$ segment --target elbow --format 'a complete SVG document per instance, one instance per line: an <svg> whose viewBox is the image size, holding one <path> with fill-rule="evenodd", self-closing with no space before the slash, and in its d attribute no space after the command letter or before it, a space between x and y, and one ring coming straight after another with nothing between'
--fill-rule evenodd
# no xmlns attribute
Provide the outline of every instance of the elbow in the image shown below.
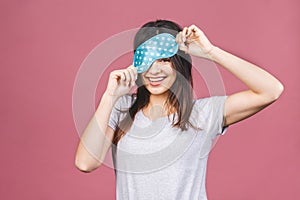
<svg viewBox="0 0 300 200"><path fill-rule="evenodd" d="M96 166L92 166L83 161L80 161L77 157L75 160L75 167L80 171L85 173L89 173L93 171L99 167L100 165L100 164Z"/></svg>
<svg viewBox="0 0 300 200"><path fill-rule="evenodd" d="M87 166L83 164L75 163L76 168L80 171L85 173L89 173L93 171Z"/></svg>
<svg viewBox="0 0 300 200"><path fill-rule="evenodd" d="M265 96L266 104L272 103L278 100L279 98L282 94L284 90L284 87L279 81L278 85L273 87L272 91L266 92L264 96Z"/></svg>
<svg viewBox="0 0 300 200"><path fill-rule="evenodd" d="M284 87L282 83L280 81L276 87L275 87L273 96L273 100L276 101L278 98L279 100L279 98L282 94L284 90Z"/></svg>

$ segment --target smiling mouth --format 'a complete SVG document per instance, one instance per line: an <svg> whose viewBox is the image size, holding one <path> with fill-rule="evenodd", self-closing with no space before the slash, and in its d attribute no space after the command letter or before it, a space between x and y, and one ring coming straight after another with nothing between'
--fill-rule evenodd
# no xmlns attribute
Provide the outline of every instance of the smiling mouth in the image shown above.
<svg viewBox="0 0 300 200"><path fill-rule="evenodd" d="M167 77L145 77L151 82L160 82L166 78Z"/></svg>

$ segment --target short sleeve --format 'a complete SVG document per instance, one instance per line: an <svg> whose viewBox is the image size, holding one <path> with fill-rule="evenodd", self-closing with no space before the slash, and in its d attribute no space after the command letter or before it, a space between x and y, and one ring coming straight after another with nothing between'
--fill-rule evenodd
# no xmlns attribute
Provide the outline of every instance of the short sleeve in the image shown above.
<svg viewBox="0 0 300 200"><path fill-rule="evenodd" d="M119 122L120 110L119 112L120 106L120 98L119 98L112 109L109 120L108 125L109 126L115 131L117 126Z"/></svg>
<svg viewBox="0 0 300 200"><path fill-rule="evenodd" d="M229 126L222 126L224 118L224 116L225 102L228 96L224 95L225 96L214 96L198 99L196 100L195 105L194 113L193 117L195 122L199 126L204 128L209 135L213 138L218 135L224 135L226 132Z"/></svg>
<svg viewBox="0 0 300 200"><path fill-rule="evenodd" d="M229 126L221 126L223 125L225 110L225 102L228 96L224 95L226 96L213 96L209 98L208 97L208 102L211 112L211 119L216 122L212 124L212 130L214 130L217 136L218 135L224 135L226 132Z"/></svg>
<svg viewBox="0 0 300 200"><path fill-rule="evenodd" d="M117 126L121 120L122 120L127 112L122 112L121 114L121 111L126 111L130 108L132 101L131 95L130 94L126 94L126 95L121 96L116 102L112 109L109 120L108 125L110 127L115 131Z"/></svg>
<svg viewBox="0 0 300 200"><path fill-rule="evenodd" d="M209 96L211 97L202 98L194 100L194 105L193 110L191 114L191 122L195 125L200 128L199 133L199 142L198 147L199 145L201 157L208 155L209 153L216 143L220 135L224 135L226 133L229 126L223 127L224 116L225 102L228 96Z"/></svg>

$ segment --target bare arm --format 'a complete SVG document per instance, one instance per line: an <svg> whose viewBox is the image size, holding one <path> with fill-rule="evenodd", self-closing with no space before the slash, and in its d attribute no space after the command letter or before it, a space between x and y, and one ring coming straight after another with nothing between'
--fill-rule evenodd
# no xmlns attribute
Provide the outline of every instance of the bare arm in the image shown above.
<svg viewBox="0 0 300 200"><path fill-rule="evenodd" d="M131 66L123 70L116 70L110 73L110 75L106 91L103 95L99 104L96 111L89 122L82 135L77 149L75 160L75 164L77 168L81 171L86 172L90 172L94 170L100 166L105 158L107 152L111 146L114 134L114 132L112 128L108 126L110 116L112 109L118 98L125 94L129 92L134 85L137 77L137 71L135 67Z"/></svg>
<svg viewBox="0 0 300 200"><path fill-rule="evenodd" d="M225 119L224 126L232 124L242 120L256 113L272 103L277 100L283 91L283 86L280 81L270 74L261 68L236 56L233 55L215 46L209 54L212 60L216 62L229 71L234 75L246 85L248 86L249 90L239 92L229 95L225 103Z"/></svg>
<svg viewBox="0 0 300 200"><path fill-rule="evenodd" d="M99 167L104 159L106 154L108 150L111 145L111 142L113 138L113 130L108 126L107 126L110 114L115 103L117 99L115 97L111 96L106 93L102 97L99 105L96 111L92 117L85 130L81 137L80 142L77 149L75 161L75 164L78 169L85 172L89 172Z"/></svg>
<svg viewBox="0 0 300 200"><path fill-rule="evenodd" d="M189 27L185 27L176 37L176 41L180 44L180 49L191 55L211 60L219 64L234 75L246 85L250 88L250 89L229 95L225 103L225 109L223 127L237 122L247 118L256 113L277 100L282 93L284 88L281 82L269 73L255 65L229 53L213 45L210 42L203 32L197 27L194 24Z"/></svg>

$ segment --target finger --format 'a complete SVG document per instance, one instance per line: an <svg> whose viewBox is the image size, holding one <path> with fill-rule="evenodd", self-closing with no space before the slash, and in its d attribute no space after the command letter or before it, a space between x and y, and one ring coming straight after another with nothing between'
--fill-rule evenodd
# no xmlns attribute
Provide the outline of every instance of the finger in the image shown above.
<svg viewBox="0 0 300 200"><path fill-rule="evenodd" d="M188 29L188 27L184 27L183 31L182 32L184 36L186 36Z"/></svg>
<svg viewBox="0 0 300 200"><path fill-rule="evenodd" d="M190 26L187 30L186 37L189 37L192 33L192 27Z"/></svg>
<svg viewBox="0 0 300 200"><path fill-rule="evenodd" d="M128 69L135 68L133 65L130 65L126 68Z"/></svg>
<svg viewBox="0 0 300 200"><path fill-rule="evenodd" d="M127 69L129 70L130 76L130 83L132 86L135 81L135 78L134 69L132 68Z"/></svg>
<svg viewBox="0 0 300 200"><path fill-rule="evenodd" d="M181 35L182 41L183 42L187 41L186 40L186 35L187 27L184 27L184 28Z"/></svg>
<svg viewBox="0 0 300 200"><path fill-rule="evenodd" d="M195 25L193 24L190 26L191 30L196 31L200 29Z"/></svg>
<svg viewBox="0 0 300 200"><path fill-rule="evenodd" d="M135 67L132 65L131 65L127 68L131 69L131 74L132 72L133 76L131 76L133 81L135 81L137 78L138 73L137 72L137 67Z"/></svg>
<svg viewBox="0 0 300 200"><path fill-rule="evenodd" d="M136 77L138 73L137 72L137 67L135 67L132 65L130 65L130 67L133 71L133 72Z"/></svg>
<svg viewBox="0 0 300 200"><path fill-rule="evenodd" d="M184 43L182 41L182 35L181 37L182 32L180 32L176 35L176 39L175 39L178 44Z"/></svg>
<svg viewBox="0 0 300 200"><path fill-rule="evenodd" d="M114 71L110 73L110 79L112 80L116 80L117 82L120 78L121 77L117 74L119 73L117 73Z"/></svg>
<svg viewBox="0 0 300 200"><path fill-rule="evenodd" d="M137 68L135 67L133 67L134 70L135 80L136 82L138 75Z"/></svg>
<svg viewBox="0 0 300 200"><path fill-rule="evenodd" d="M131 81L130 73L129 70L125 70L124 72L125 78L126 76L125 85L129 85Z"/></svg>
<svg viewBox="0 0 300 200"><path fill-rule="evenodd" d="M199 36L202 31L195 25L191 25L190 27L192 32L193 33L197 36Z"/></svg>
<svg viewBox="0 0 300 200"><path fill-rule="evenodd" d="M113 75L114 73L114 77L116 77L118 81L123 82L125 79L125 75L123 74L123 70L118 70L114 71Z"/></svg>
<svg viewBox="0 0 300 200"><path fill-rule="evenodd" d="M188 52L188 48L185 43L180 43L179 45L179 49L185 52L186 54Z"/></svg>

